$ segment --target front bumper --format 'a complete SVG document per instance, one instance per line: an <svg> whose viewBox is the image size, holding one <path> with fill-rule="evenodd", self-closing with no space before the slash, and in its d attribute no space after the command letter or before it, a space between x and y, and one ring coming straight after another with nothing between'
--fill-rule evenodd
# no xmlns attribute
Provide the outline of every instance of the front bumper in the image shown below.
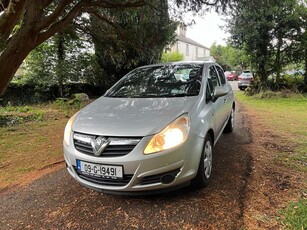
<svg viewBox="0 0 307 230"><path fill-rule="evenodd" d="M132 193L130 192L140 193L150 191L154 193L160 190L169 190L186 184L196 176L200 158L202 152L204 139L194 134L190 134L189 138L181 145L175 148L165 151L144 156L143 151L152 136L144 137L130 153L124 156L116 157L97 157L84 154L76 150L72 143L68 146L64 145L64 156L68 171L72 177L78 181L82 185L98 191L101 191L115 193ZM85 161L98 164L119 165L123 165L124 177L122 181L117 181L117 178L112 181L94 178L94 180L77 172L77 160ZM172 178L169 180L165 180L165 178Z"/></svg>

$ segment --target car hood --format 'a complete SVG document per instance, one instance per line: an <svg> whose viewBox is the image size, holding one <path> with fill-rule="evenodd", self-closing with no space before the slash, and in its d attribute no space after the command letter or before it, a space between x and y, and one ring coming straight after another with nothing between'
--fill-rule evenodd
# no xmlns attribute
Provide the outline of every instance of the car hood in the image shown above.
<svg viewBox="0 0 307 230"><path fill-rule="evenodd" d="M198 98L196 95L192 97L162 98L119 98L101 97L83 109L79 112L72 127L73 131L78 132L97 135L114 136L135 136L140 137L157 133L165 127L177 117L184 113L189 112L193 105L194 105Z"/></svg>

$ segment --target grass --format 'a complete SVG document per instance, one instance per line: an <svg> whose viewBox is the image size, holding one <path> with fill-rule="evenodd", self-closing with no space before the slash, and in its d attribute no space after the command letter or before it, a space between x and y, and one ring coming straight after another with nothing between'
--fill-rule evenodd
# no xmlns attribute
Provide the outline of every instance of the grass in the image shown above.
<svg viewBox="0 0 307 230"><path fill-rule="evenodd" d="M266 129L271 131L266 135L274 135L275 137L278 152L274 163L281 164L288 168L306 176L307 168L307 97L300 95L287 95L287 97L280 97L273 94L266 98L267 95L246 96L243 92L237 92L235 96L237 101L252 110L257 117L262 119L262 123L265 125ZM307 228L307 201L305 196L297 202L292 202L284 209L280 211L282 217L280 221L286 229L299 229L303 230ZM306 179L302 183L302 191L306 183Z"/></svg>
<svg viewBox="0 0 307 230"><path fill-rule="evenodd" d="M78 109L74 106L64 105L59 106L55 104L46 104L42 105L15 107L0 107L0 117L9 116L15 117L15 119L21 117L32 116L38 114L35 119L24 119L20 122L13 125L10 123L0 127L0 189L21 183L25 180L25 178L31 177L38 173L43 169L57 162L63 161L62 143L64 127L69 117L75 113Z"/></svg>
<svg viewBox="0 0 307 230"><path fill-rule="evenodd" d="M307 172L307 124L307 98L297 94L287 98L259 98L259 96L250 97L241 92L236 93L236 94L236 99L256 112L257 116L262 118L263 123L276 135L278 136L280 148L279 149L278 160L279 160L286 165L304 172ZM291 149L284 148L288 143Z"/></svg>
<svg viewBox="0 0 307 230"><path fill-rule="evenodd" d="M281 220L286 229L298 229L303 230L307 229L307 199L301 199L297 202L291 202L287 208L281 211L281 214L284 216Z"/></svg>
<svg viewBox="0 0 307 230"><path fill-rule="evenodd" d="M4 127L11 126L19 125L26 122L33 121L40 121L44 119L44 114L45 110L40 106L7 106L5 107L0 107L0 127Z"/></svg>

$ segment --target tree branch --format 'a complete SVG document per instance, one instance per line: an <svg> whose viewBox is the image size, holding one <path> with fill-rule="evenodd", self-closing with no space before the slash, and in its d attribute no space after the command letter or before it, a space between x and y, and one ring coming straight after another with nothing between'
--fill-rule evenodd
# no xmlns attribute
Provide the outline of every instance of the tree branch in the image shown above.
<svg viewBox="0 0 307 230"><path fill-rule="evenodd" d="M80 1L80 2L76 4L73 8L65 17L51 25L48 30L47 30L39 35L38 38L38 44L42 43L43 42L65 27L71 22L73 21L73 20L84 6L86 5L86 2L84 1Z"/></svg>
<svg viewBox="0 0 307 230"><path fill-rule="evenodd" d="M62 0L64 1L60 1L60 2L55 9L53 13L48 16L44 17L41 21L37 26L38 31L39 31L50 26L52 22L56 21L58 18L63 12L67 6L73 2L73 0Z"/></svg>
<svg viewBox="0 0 307 230"><path fill-rule="evenodd" d="M89 6L95 6L105 8L109 8L107 9L114 8L128 8L139 7L143 6L147 4L145 0L137 0L139 1L124 3L114 3L107 1L90 1L88 5Z"/></svg>
<svg viewBox="0 0 307 230"><path fill-rule="evenodd" d="M0 39L4 40L5 41L8 39L11 34L13 29L20 19L22 13L25 5L26 0L11 0L9 3L9 4L0 17Z"/></svg>
<svg viewBox="0 0 307 230"><path fill-rule="evenodd" d="M106 17L94 11L91 11L92 15L93 14L99 19L105 22L113 28L114 28L121 38L132 43L133 44L135 48L139 49L143 49L143 47L139 45L140 44L134 41L136 40L133 40L123 32L123 29L117 24L113 22ZM94 36L94 34L91 35Z"/></svg>

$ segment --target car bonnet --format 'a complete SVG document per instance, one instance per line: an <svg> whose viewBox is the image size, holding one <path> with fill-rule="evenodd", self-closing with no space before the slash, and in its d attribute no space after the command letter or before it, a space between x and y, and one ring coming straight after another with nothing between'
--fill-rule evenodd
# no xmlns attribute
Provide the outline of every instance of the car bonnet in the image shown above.
<svg viewBox="0 0 307 230"><path fill-rule="evenodd" d="M160 131L176 118L182 114L190 111L198 98L196 95L191 97L159 98L118 98L102 97L86 107L79 112L72 127L73 131L83 133L108 136L135 136L139 137L154 134Z"/></svg>

